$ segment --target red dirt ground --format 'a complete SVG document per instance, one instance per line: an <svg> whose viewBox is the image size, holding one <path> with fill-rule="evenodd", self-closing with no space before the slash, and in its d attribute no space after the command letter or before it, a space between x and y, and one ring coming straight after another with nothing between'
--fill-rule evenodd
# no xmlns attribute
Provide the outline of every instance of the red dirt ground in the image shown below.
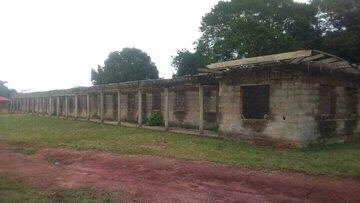
<svg viewBox="0 0 360 203"><path fill-rule="evenodd" d="M24 181L29 184L43 188L52 189L63 187L71 188L86 187L93 187L100 192L106 192L122 188L125 192L125 201L164 202L302 202L306 201L313 202L360 202L360 181L353 179L337 179L325 177L320 177L294 173L287 173L275 171L257 171L204 162L198 162L163 158L148 156L125 156L89 151L79 151L60 149L43 149L31 156L15 153L13 148L7 145L0 145L0 174Z"/></svg>

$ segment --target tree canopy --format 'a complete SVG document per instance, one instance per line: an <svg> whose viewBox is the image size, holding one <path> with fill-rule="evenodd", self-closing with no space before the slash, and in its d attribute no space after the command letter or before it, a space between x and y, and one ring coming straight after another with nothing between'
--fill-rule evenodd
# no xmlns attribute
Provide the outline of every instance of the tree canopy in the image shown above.
<svg viewBox="0 0 360 203"><path fill-rule="evenodd" d="M189 52L185 52L189 60L193 58L194 61L202 61L206 64L222 61L291 51L302 49L319 49L340 56L351 62L356 63L360 63L360 16L358 0L314 0L307 4L295 2L292 0L233 0L229 1L221 1L208 13L203 17L200 28L202 35L196 42L196 48L194 53ZM177 56L173 57L173 63L177 69L176 75L181 75L184 73L193 72L195 62L191 62L187 60L179 60L185 56L183 51L179 51Z"/></svg>
<svg viewBox="0 0 360 203"><path fill-rule="evenodd" d="M158 79L158 71L155 65L151 60L150 56L149 56L144 52L138 49L134 48L125 48L121 51L115 51L110 53L108 57L105 61L103 66L99 65L96 70L92 69L91 74L91 79L94 85L103 84L131 81L149 79Z"/></svg>
<svg viewBox="0 0 360 203"><path fill-rule="evenodd" d="M205 67L204 63L203 58L198 52L193 53L188 50L184 49L177 52L177 56L173 57L173 60L172 65L176 67L176 72L174 76L190 75L194 75L198 73L198 69L200 68L204 68Z"/></svg>
<svg viewBox="0 0 360 203"><path fill-rule="evenodd" d="M12 96L10 95L17 92L13 89L9 89L6 85L7 82L5 81L1 81L0 79L0 96L3 96L9 98Z"/></svg>

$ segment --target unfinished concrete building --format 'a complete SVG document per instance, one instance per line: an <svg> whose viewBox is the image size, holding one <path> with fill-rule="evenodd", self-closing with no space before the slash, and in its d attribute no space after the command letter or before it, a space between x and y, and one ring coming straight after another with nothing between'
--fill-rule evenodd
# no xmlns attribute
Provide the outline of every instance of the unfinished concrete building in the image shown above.
<svg viewBox="0 0 360 203"><path fill-rule="evenodd" d="M310 143L348 140L360 138L360 121L359 117L360 107L360 71L359 66L352 64L338 57L316 50L303 50L298 51L210 64L201 74L173 79L146 80L93 86L84 88L78 88L12 95L11 108L12 112L20 112L68 118L84 119L102 122L111 122L124 125L136 125L140 127L145 127L143 121L152 111L159 111L164 119L164 125L156 129L173 131L180 128L193 129L192 132L208 135L211 131L217 136L232 139L242 140L254 143L286 147L304 147Z"/></svg>

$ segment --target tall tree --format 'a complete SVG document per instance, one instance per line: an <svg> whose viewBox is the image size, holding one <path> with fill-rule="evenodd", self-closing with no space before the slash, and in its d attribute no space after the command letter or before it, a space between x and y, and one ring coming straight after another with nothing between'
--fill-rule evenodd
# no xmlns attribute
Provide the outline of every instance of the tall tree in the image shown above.
<svg viewBox="0 0 360 203"><path fill-rule="evenodd" d="M158 71L155 65L151 60L150 56L149 56L144 52L138 49L134 48L125 48L121 51L111 52L108 57L105 61L103 66L98 65L97 70L92 69L91 74L91 79L94 84L104 84L131 81L149 79L158 79Z"/></svg>
<svg viewBox="0 0 360 203"><path fill-rule="evenodd" d="M178 51L176 56L174 57L173 58L172 65L176 67L176 72L173 76L193 75L197 74L199 68L205 68L205 66L204 61L202 55L197 52L193 53L185 49Z"/></svg>
<svg viewBox="0 0 360 203"><path fill-rule="evenodd" d="M359 0L314 0L310 3L319 9L318 17L320 21L320 25L324 33L320 47L320 49L339 56L344 58L354 63L360 63L360 4Z"/></svg>
<svg viewBox="0 0 360 203"><path fill-rule="evenodd" d="M207 63L240 58L290 51L298 49L310 49L315 47L319 42L321 35L321 31L318 25L317 8L307 4L297 3L292 0L232 0L228 2L220 2L208 13L203 17L201 25L202 36L198 42L197 50L205 56Z"/></svg>
<svg viewBox="0 0 360 203"><path fill-rule="evenodd" d="M5 97L10 98L10 96L14 93L15 93L17 92L13 89L9 89L6 85L7 82L5 81L1 81L0 79L0 96L4 96Z"/></svg>

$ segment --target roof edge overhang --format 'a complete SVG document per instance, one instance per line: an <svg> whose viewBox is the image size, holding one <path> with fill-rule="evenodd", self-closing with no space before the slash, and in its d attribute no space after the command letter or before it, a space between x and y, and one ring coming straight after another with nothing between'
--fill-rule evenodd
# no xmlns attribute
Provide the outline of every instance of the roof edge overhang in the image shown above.
<svg viewBox="0 0 360 203"><path fill-rule="evenodd" d="M221 72L233 69L249 68L267 65L272 64L314 64L319 65L325 68L340 70L350 74L360 75L360 68L358 65L349 63L349 62L339 57L322 51L316 50L301 50L297 51L276 54L254 57L241 59L222 62L214 63L207 66L207 69L201 71L206 72Z"/></svg>

